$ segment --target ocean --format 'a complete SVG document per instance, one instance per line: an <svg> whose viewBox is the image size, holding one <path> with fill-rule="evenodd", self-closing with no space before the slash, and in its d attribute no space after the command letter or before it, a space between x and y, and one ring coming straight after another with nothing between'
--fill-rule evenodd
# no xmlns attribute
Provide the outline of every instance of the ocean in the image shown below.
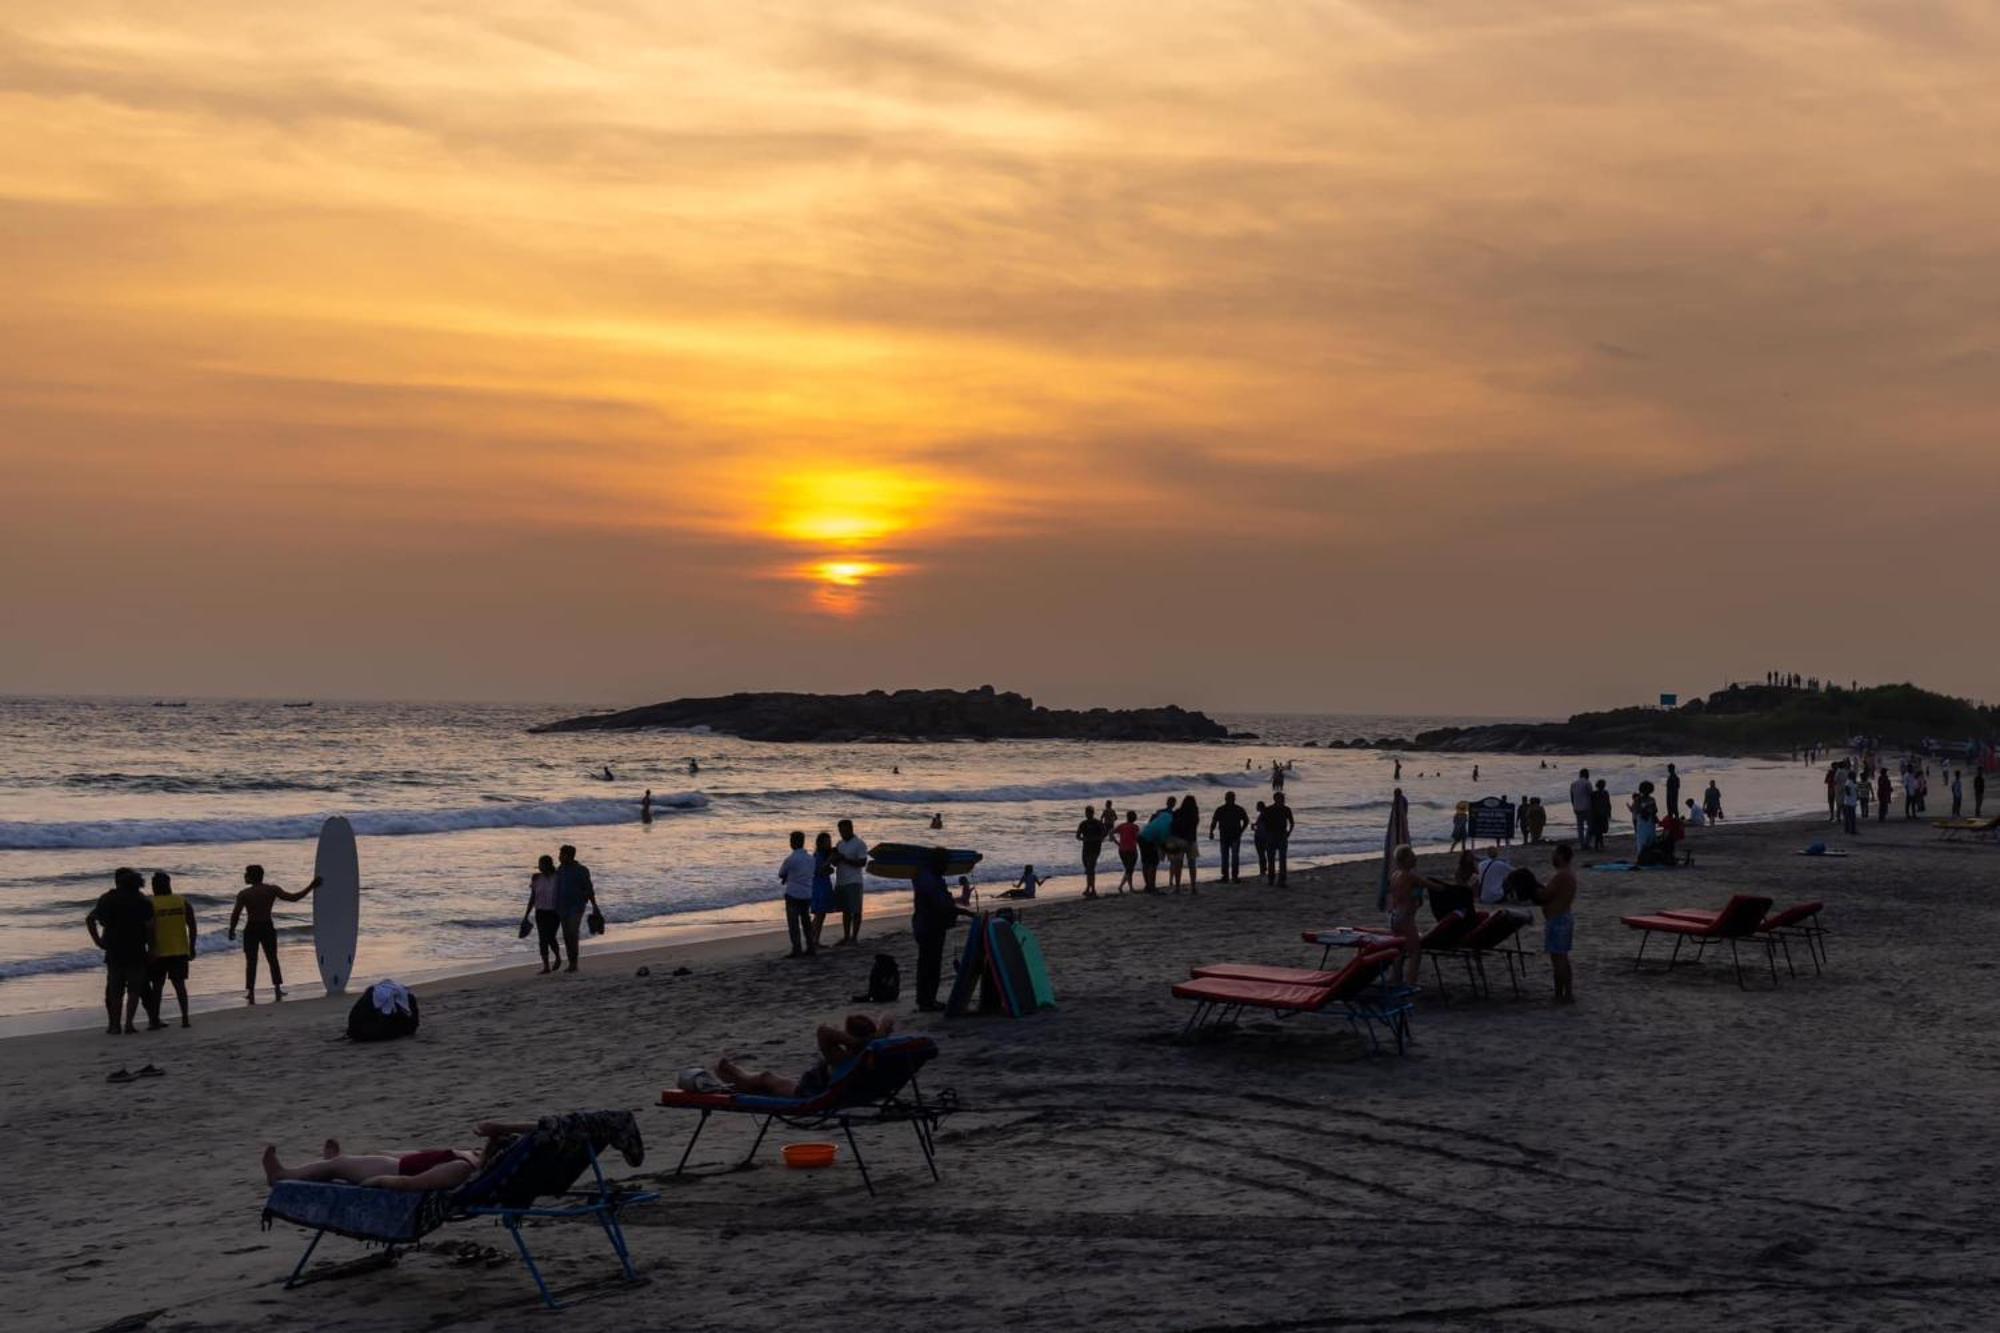
<svg viewBox="0 0 2000 1333"><path fill-rule="evenodd" d="M1292 762L1286 796L1296 809L1295 866L1380 851L1395 760L1382 752L1315 749L1306 742L1405 734L1470 718L1217 715L1261 740L1205 744L1016 741L841 745L755 743L703 732L529 735L528 727L581 711L578 707L194 700L164 708L149 700L0 698L0 1018L94 1010L102 1002L101 966L82 921L118 866L168 871L197 910L202 946L190 990L212 1004L242 996L241 954L222 934L246 863L295 890L310 880L318 825L329 814L347 815L358 833L364 890L356 984L535 961L534 941L516 938L534 859L568 841L591 868L610 925L602 945L764 928L776 921L777 873L791 828L814 833L848 816L866 841L939 841L984 852L980 884L1007 884L1030 862L1062 886L1079 881L1074 830L1086 803L1150 813L1162 796L1193 793L1205 813L1230 789L1249 804L1266 795L1270 762ZM1403 781L1417 842L1443 845L1457 800L1535 794L1551 807L1551 833L1568 828L1566 784L1583 763L1622 797L1643 777L1661 778L1665 761L1631 756L1527 757L1405 755ZM1818 809L1822 789L1813 774L1785 761L1691 758L1681 764L1687 796L1718 779L1732 818L1770 818ZM279 905L280 947L289 990L316 993L309 902ZM907 899L885 883L870 908L902 919ZM651 788L655 822L640 823L639 800Z"/></svg>

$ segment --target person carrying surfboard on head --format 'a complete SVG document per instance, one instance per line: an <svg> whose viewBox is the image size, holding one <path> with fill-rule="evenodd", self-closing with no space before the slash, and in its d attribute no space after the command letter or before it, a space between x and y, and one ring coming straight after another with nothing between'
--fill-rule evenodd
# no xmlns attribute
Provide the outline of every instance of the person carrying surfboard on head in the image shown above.
<svg viewBox="0 0 2000 1333"><path fill-rule="evenodd" d="M258 954L260 947L268 964L274 998L283 999L285 994L278 953L273 908L278 900L293 902L302 900L320 886L322 880L316 875L304 889L294 893L266 880L262 865L247 865L243 876L246 886L238 895L233 908L227 933L228 940L235 940L238 921L244 917L243 942L246 964L246 1000L254 1005L258 968Z"/></svg>

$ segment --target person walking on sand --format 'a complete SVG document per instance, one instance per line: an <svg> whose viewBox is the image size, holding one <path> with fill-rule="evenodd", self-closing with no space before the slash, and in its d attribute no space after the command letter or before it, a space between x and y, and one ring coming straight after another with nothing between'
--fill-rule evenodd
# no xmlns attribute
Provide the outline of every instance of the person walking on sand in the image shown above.
<svg viewBox="0 0 2000 1333"><path fill-rule="evenodd" d="M1141 829L1136 820L1136 812L1127 810L1124 820L1113 831L1123 871L1117 890L1121 895L1135 888L1133 877L1139 857L1139 841Z"/></svg>
<svg viewBox="0 0 2000 1333"><path fill-rule="evenodd" d="M556 864L550 856L543 854L539 859L537 870L530 875L529 893L522 922L522 933L526 933L531 917L536 935L542 975L562 969L563 957L560 935L562 917L559 908L559 883Z"/></svg>
<svg viewBox="0 0 2000 1333"><path fill-rule="evenodd" d="M1591 793L1591 810L1589 831L1592 849L1603 851L1612 815L1612 798L1605 779L1597 779Z"/></svg>
<svg viewBox="0 0 2000 1333"><path fill-rule="evenodd" d="M1287 883L1289 837L1295 826L1295 820L1282 792L1274 792L1271 804L1264 813L1268 857L1266 883L1283 885Z"/></svg>
<svg viewBox="0 0 2000 1333"><path fill-rule="evenodd" d="M191 903L184 897L173 892L171 877L166 871L156 871L151 878L153 917L152 945L149 958L148 999L149 1028L156 1029L166 1026L160 1017L166 985L170 982L175 990L182 1028L191 1027L186 983L196 943L196 919Z"/></svg>
<svg viewBox="0 0 2000 1333"><path fill-rule="evenodd" d="M1973 784L1973 790L1975 806L1974 819L1983 817L1983 802L1986 789L1986 781L1983 769L1976 769Z"/></svg>
<svg viewBox="0 0 2000 1333"><path fill-rule="evenodd" d="M254 1005L258 968L258 955L260 948L268 965L274 999L283 1000L284 995L273 910L276 901L297 902L311 894L322 882L317 876L302 890L295 893L266 881L264 867L253 864L246 867L243 876L246 886L238 895L232 911L226 938L234 941L239 917L244 919L242 943L246 962L246 1000Z"/></svg>
<svg viewBox="0 0 2000 1333"><path fill-rule="evenodd" d="M1952 776L1950 787L1952 802L1951 816L1958 819L1961 815L1964 790L1962 780L1962 771L1954 770Z"/></svg>
<svg viewBox="0 0 2000 1333"><path fill-rule="evenodd" d="M1680 807L1680 798L1681 780L1674 763L1670 762L1665 784L1666 790L1664 808L1669 811L1678 811Z"/></svg>
<svg viewBox="0 0 2000 1333"><path fill-rule="evenodd" d="M842 919L842 935L838 943L844 945L858 944L863 916L864 874L868 856L867 845L856 836L852 820L843 818L836 825L841 840L834 847L835 891Z"/></svg>
<svg viewBox="0 0 2000 1333"><path fill-rule="evenodd" d="M1851 836L1856 835L1858 831L1857 817L1858 785L1851 769L1848 769L1841 785L1840 807L1843 830Z"/></svg>
<svg viewBox="0 0 2000 1333"><path fill-rule="evenodd" d="M135 869L121 867L115 871L113 888L99 897L85 919L85 928L94 946L103 951L106 974L105 999L109 1035L136 1033L136 1015L147 994L149 954L152 940L154 908L142 893L144 880Z"/></svg>
<svg viewBox="0 0 2000 1333"><path fill-rule="evenodd" d="M796 829L789 836L790 851L781 864L778 875L782 888L790 947L789 958L795 959L816 954L817 946L811 930L811 908L815 865L813 854L805 849L805 833Z"/></svg>
<svg viewBox="0 0 2000 1333"><path fill-rule="evenodd" d="M1590 771L1587 767L1579 770L1579 775L1570 785L1569 791L1576 827L1578 845L1587 845L1592 784L1590 777Z"/></svg>
<svg viewBox="0 0 2000 1333"><path fill-rule="evenodd" d="M1573 850L1568 843L1558 842L1552 853L1552 876L1542 888L1540 902L1545 922L1544 951L1549 957L1553 976L1556 1002L1560 1004L1574 1003L1573 976L1570 958L1574 937L1574 905L1579 885L1573 867Z"/></svg>
<svg viewBox="0 0 2000 1333"><path fill-rule="evenodd" d="M576 848L566 844L559 847L557 871L558 903L563 941L568 955L566 972L577 972L582 926L586 912L597 908L592 877L588 867L576 859Z"/></svg>
<svg viewBox="0 0 2000 1333"><path fill-rule="evenodd" d="M1266 814L1268 810L1268 802L1258 801L1251 822L1253 845L1258 861L1257 877L1263 877L1267 875L1269 867Z"/></svg>
<svg viewBox="0 0 2000 1333"><path fill-rule="evenodd" d="M1886 822L1893 795L1893 784L1885 764L1878 772L1876 787L1877 822Z"/></svg>
<svg viewBox="0 0 2000 1333"><path fill-rule="evenodd" d="M1085 880L1084 899L1096 898L1095 878L1097 865L1107 831L1094 808L1086 806L1082 820L1075 831L1075 838L1081 845L1081 857Z"/></svg>
<svg viewBox="0 0 2000 1333"><path fill-rule="evenodd" d="M1226 791L1222 804L1212 812L1208 836L1219 841L1220 849L1219 877L1223 882L1240 883L1240 844L1248 818L1244 809L1237 801L1235 791Z"/></svg>

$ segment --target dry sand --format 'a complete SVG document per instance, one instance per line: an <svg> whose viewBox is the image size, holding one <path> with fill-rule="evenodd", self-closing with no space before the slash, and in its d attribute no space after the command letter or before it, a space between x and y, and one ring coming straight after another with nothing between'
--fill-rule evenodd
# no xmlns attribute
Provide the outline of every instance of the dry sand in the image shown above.
<svg viewBox="0 0 2000 1333"><path fill-rule="evenodd" d="M910 1014L910 941L873 935L903 957L906 1025L941 1039L927 1087L953 1087L970 1106L940 1137L944 1184L931 1184L905 1128L864 1140L882 1195L870 1200L852 1169L726 1168L748 1144L750 1124L712 1126L686 1179L669 1176L692 1118L650 1107L680 1066L725 1051L793 1073L807 1061L811 1025L850 1009L872 949L798 963L774 957L769 939L600 961L576 978L505 974L428 986L420 1038L371 1048L338 1041L345 1003L316 1001L201 1017L193 1032L29 1036L0 1043L0 1141L5 1147L3 1323L19 1329L482 1328L929 1328L1986 1328L2000 1287L1990 1110L2000 1075L1993 1036L2000 848L1941 844L1926 826L1870 825L1846 861L1795 857L1820 823L1698 830L1691 870L1582 877L1574 1009L1551 1006L1540 959L1528 999L1421 1005L1410 1057L1364 1059L1340 1023L1314 1018L1189 1046L1173 1041L1186 1012L1168 988L1195 961L1313 962L1299 928L1373 918L1374 867L1352 866L1185 895L1031 906L1062 1006L1026 1021ZM533 1242L577 1305L549 1317L511 1254L489 1267L506 1234L484 1224L451 1227L386 1271L354 1271L283 1291L304 1233L260 1230L260 1144L303 1155L331 1132L355 1148L464 1142L473 1120L596 1106L639 1108L661 1201L629 1221L642 1286L618 1286L603 1237L587 1224L537 1229ZM1635 974L1621 912L1722 902L1734 890L1829 901L1829 973L1739 990L1726 966ZM167 1077L107 1086L108 1070L152 1060ZM330 1266L365 1251L330 1237L315 1258Z"/></svg>

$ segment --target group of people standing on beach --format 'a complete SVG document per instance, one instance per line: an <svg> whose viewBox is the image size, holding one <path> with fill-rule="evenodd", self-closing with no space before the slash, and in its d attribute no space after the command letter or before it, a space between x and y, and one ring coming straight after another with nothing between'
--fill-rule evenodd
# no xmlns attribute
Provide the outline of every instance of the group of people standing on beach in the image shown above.
<svg viewBox="0 0 2000 1333"><path fill-rule="evenodd" d="M1115 891L1159 893L1158 870L1163 858L1168 866L1168 887L1178 894L1184 882L1190 893L1198 893L1198 870L1203 829L1198 802L1191 793L1177 800L1168 797L1142 826L1135 810L1127 810L1120 822L1113 802L1107 799L1102 811L1087 807L1073 837L1080 845L1085 881L1084 898L1100 897L1096 884L1098 863L1106 841L1115 844L1123 871ZM1273 776L1277 784L1269 802L1258 801L1254 815L1239 804L1233 789L1211 813L1206 836L1219 844L1221 882L1241 883L1241 843L1247 830L1251 835L1260 874L1268 884L1285 884L1288 865L1288 846L1296 821L1282 790L1283 770L1274 765ZM1136 870L1144 887L1133 884Z"/></svg>
<svg viewBox="0 0 2000 1333"><path fill-rule="evenodd" d="M187 985L190 964L197 951L198 925L192 902L174 890L171 874L160 869L151 875L151 897L145 895L146 878L136 869L121 866L114 872L112 888L98 898L83 922L93 944L103 952L106 972L105 1002L109 1035L134 1033L139 1009L146 1009L149 1031L167 1027L161 1016L165 989L173 986L183 1028L191 1026ZM242 922L246 973L246 1001L255 1004L260 952L266 962L275 999L284 999L274 908L278 901L301 901L321 885L317 877L296 893L267 880L263 866L252 864L244 868L244 888L237 894L225 937L233 942Z"/></svg>
<svg viewBox="0 0 2000 1333"><path fill-rule="evenodd" d="M806 833L795 830L789 834L790 851L777 872L783 894L791 958L810 957L818 953L827 916L839 912L842 932L835 946L858 944L863 916L864 874L869 855L867 844L857 836L850 818L837 821L838 840L824 830L816 833L812 850L806 851Z"/></svg>
<svg viewBox="0 0 2000 1333"><path fill-rule="evenodd" d="M1867 822L1872 798L1877 822L1886 821L1893 801L1901 793L1904 820L1914 820L1926 815L1930 786L1928 762L1908 756L1900 762L1897 776L1892 779L1888 764L1867 753L1858 761L1843 759L1829 765L1825 776L1828 822L1838 822L1849 835L1857 834L1861 823ZM1951 799L1951 818L1961 818L1967 787L1962 770L1951 769L1948 786ZM1976 766L1970 786L1974 805L1973 818L1982 818L1987 783L1984 771Z"/></svg>

